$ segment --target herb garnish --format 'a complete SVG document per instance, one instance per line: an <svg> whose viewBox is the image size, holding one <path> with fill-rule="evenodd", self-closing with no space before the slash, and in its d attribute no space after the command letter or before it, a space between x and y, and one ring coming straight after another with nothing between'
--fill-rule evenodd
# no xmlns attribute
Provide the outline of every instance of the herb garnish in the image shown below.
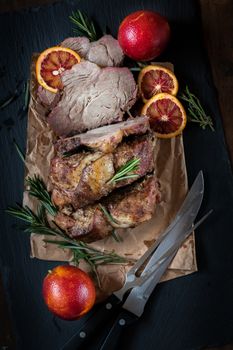
<svg viewBox="0 0 233 350"><path fill-rule="evenodd" d="M45 240L46 243L56 244L59 248L72 250L73 256L73 261L77 266L81 259L85 260L96 274L97 280L98 277L96 269L97 265L108 264L117 264L128 263L128 260L116 254L114 251L110 252L103 252L96 249L83 242L74 240L68 236L64 230L63 230L53 221L49 224L46 213L47 211L53 216L57 214L57 209L52 202L50 195L42 179L37 176L26 178L26 182L29 186L29 194L39 200L40 204L36 214L27 206L24 207L18 204L14 207L9 207L6 212L15 217L24 221L27 225L23 232L30 233L49 235L63 239L61 240Z"/></svg>
<svg viewBox="0 0 233 350"><path fill-rule="evenodd" d="M207 115L202 106L198 97L191 93L188 86L186 86L186 88L184 92L180 95L180 99L181 99L186 102L187 102L188 110L189 113L188 120L195 123L198 123L203 130L207 127L208 127L213 131L214 131L213 122L210 116Z"/></svg>
<svg viewBox="0 0 233 350"><path fill-rule="evenodd" d="M19 146L15 140L13 140L14 145L19 156L23 162L24 164L25 162L25 157L22 151Z"/></svg>
<svg viewBox="0 0 233 350"><path fill-rule="evenodd" d="M39 200L41 204L48 212L50 215L55 216L56 215L58 210L57 210L56 206L52 203L51 197L43 181L39 176L35 175L33 176L35 177L29 177L26 179L26 183L29 187L29 194Z"/></svg>
<svg viewBox="0 0 233 350"><path fill-rule="evenodd" d="M88 37L91 41L94 41L98 39L96 29L94 24L93 21L90 20L87 15L83 13L79 10L75 11L77 12L72 12L72 15L70 16L69 17L72 23L76 25L78 27L73 29L76 34L81 35Z"/></svg>
<svg viewBox="0 0 233 350"><path fill-rule="evenodd" d="M17 84L15 89L11 96L7 98L3 101L0 102L0 110L6 107L16 100L21 94L22 92L22 81L19 81Z"/></svg>
<svg viewBox="0 0 233 350"><path fill-rule="evenodd" d="M138 158L134 159L132 159L130 160L116 172L116 174L107 182L109 183L121 181L130 178L135 178L139 176L138 174L133 174L132 172L136 171L138 168L140 163L140 159Z"/></svg>
<svg viewBox="0 0 233 350"><path fill-rule="evenodd" d="M101 209L105 216L108 221L112 227L117 228L126 228L130 227L129 224L125 224L120 222L114 218L113 217L109 212L103 205L99 204L100 209ZM114 230L114 232L113 235L115 232Z"/></svg>

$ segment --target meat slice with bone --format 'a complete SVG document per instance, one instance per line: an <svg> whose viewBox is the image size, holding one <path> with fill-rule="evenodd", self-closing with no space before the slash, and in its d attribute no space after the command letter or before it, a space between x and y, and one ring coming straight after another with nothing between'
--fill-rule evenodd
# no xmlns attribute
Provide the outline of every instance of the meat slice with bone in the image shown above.
<svg viewBox="0 0 233 350"><path fill-rule="evenodd" d="M150 129L149 118L145 116L143 117L137 117L131 120L129 120L115 124L102 127L88 131L85 133L73 136L73 137L62 139L57 140L54 146L57 154L63 155L73 151L77 151L81 146L85 146L91 149L105 153L112 152L122 141L123 137L135 134L139 135L146 133Z"/></svg>
<svg viewBox="0 0 233 350"><path fill-rule="evenodd" d="M62 80L64 87L62 96L60 101L50 113L48 117L48 122L52 130L59 136L64 137L73 135L87 130L122 121L124 113L133 105L136 99L137 91L137 87L132 74L128 68L109 67L105 68L101 68L90 62L86 61L75 65L69 70L64 72L62 76Z"/></svg>
<svg viewBox="0 0 233 350"><path fill-rule="evenodd" d="M89 38L83 37L73 37L65 39L61 44L61 46L69 48L77 52L81 57L102 67L120 66L123 62L124 56L123 52L117 40L110 35L105 35L98 40L94 42L90 42Z"/></svg>
<svg viewBox="0 0 233 350"><path fill-rule="evenodd" d="M160 199L160 195L159 186L156 177L153 175L149 175L142 180L124 188L116 191L103 200L101 202L102 208L104 207L109 213L113 220L109 220L102 210L100 204L94 204L75 211L69 211L69 208L65 208L56 215L55 219L55 223L67 233L70 237L87 242L92 242L104 238L112 233L115 228L125 228L134 227L145 221L150 220Z"/></svg>
<svg viewBox="0 0 233 350"><path fill-rule="evenodd" d="M152 133L147 134L131 139L131 138L124 140L112 153L92 152L83 152L72 155L68 157L63 157L57 156L51 160L50 175L50 179L53 186L52 198L55 204L60 207L70 204L76 209L83 207L98 200L102 197L107 195L116 188L124 186L140 178L153 171L154 167L154 161L153 157L154 149L154 137ZM139 164L137 169L131 173L137 175L137 177L130 178L116 182L110 181L119 169L132 159L139 159Z"/></svg>

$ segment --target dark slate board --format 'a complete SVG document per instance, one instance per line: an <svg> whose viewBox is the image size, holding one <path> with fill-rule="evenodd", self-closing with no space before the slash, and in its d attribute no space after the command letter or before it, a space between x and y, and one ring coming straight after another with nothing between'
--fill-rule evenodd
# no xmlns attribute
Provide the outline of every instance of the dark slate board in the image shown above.
<svg viewBox="0 0 233 350"><path fill-rule="evenodd" d="M168 50L161 59L174 62L176 73L182 83L188 83L202 100L209 113L214 118L216 130L213 134L210 130L204 131L194 125L188 125L184 133L185 149L189 179L191 183L199 170L203 169L206 182L205 198L200 215L213 207L214 215L196 231L197 258L199 267L199 272L189 276L161 284L154 292L142 317L134 327L123 332L119 349L178 350L199 349L203 346L227 343L233 340L233 275L232 271L233 255L233 181L215 91L202 42L201 27L197 2L190 0L146 0L142 1L94 0L75 2L69 1L16 13L8 13L0 15L0 45L1 49L0 66L0 92L1 100L8 96L15 88L17 82L28 78L31 56L34 51L40 51L59 42L73 33L68 17L72 10L78 7L96 19L103 29L106 25L111 29L112 35L116 35L118 26L123 17L131 12L142 8L155 10L168 17L172 27L172 40ZM55 350L60 348L83 321L67 322L54 318L47 310L43 303L41 292L42 280L48 270L57 264L29 258L29 240L16 226L17 221L6 215L3 209L17 201L21 202L23 189L24 167L13 146L13 137L25 149L27 119L25 115L17 116L23 103L22 95L15 102L0 112L0 117L1 221L0 247L1 269L18 350ZM93 343L93 349L98 349L97 345Z"/></svg>

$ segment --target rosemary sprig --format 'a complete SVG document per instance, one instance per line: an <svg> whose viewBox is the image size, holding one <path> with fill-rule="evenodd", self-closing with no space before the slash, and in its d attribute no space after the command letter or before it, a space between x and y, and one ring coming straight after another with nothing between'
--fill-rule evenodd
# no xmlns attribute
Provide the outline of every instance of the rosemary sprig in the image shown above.
<svg viewBox="0 0 233 350"><path fill-rule="evenodd" d="M46 240L45 242L52 244L55 244L59 246L59 248L66 249L70 249L74 251L76 256L75 258L76 262L80 262L80 260L84 260L92 263L96 266L97 265L102 265L107 263L110 264L121 264L126 262L126 259L117 255L116 253L112 252L102 252L92 247L91 247L85 243L80 241L60 241Z"/></svg>
<svg viewBox="0 0 233 350"><path fill-rule="evenodd" d="M114 218L113 217L103 205L99 204L99 207L104 214L107 220L110 224L112 227L117 228L127 228L130 226L127 224L121 223L117 220ZM114 231L113 234L114 236Z"/></svg>
<svg viewBox="0 0 233 350"><path fill-rule="evenodd" d="M125 165L120 168L117 172L108 182L109 184L113 182L121 181L130 178L134 178L138 177L138 175L132 173L138 169L140 163L140 159L138 158L134 159L132 159L128 161Z"/></svg>
<svg viewBox="0 0 233 350"><path fill-rule="evenodd" d="M136 61L135 63L138 65L135 67L131 67L130 69L131 71L135 71L139 72L140 71L145 67L146 67L146 66L151 64L150 62L146 62L148 63L144 62Z"/></svg>
<svg viewBox="0 0 233 350"><path fill-rule="evenodd" d="M113 225L113 224L118 225L118 221L114 219L110 213L108 211L103 205L99 204L99 206L102 212L103 212L107 219L110 224Z"/></svg>
<svg viewBox="0 0 233 350"><path fill-rule="evenodd" d="M204 110L198 97L191 93L188 86L186 86L185 91L180 95L180 99L181 99L187 103L189 115L188 120L195 123L198 123L203 130L204 128L208 127L213 131L214 131L213 122L210 116L208 116Z"/></svg>
<svg viewBox="0 0 233 350"><path fill-rule="evenodd" d="M96 30L93 22L88 18L86 14L83 13L79 10L75 11L77 12L72 12L72 14L69 18L73 24L74 24L78 27L73 29L76 34L86 36L92 41L98 40Z"/></svg>
<svg viewBox="0 0 233 350"><path fill-rule="evenodd" d="M48 212L53 216L55 216L57 212L57 208L56 207L52 202L51 197L48 191L47 190L45 183L43 181L39 176L35 175L34 177L28 177L26 180L26 184L29 185L29 191L28 191L30 195L38 199Z"/></svg>
<svg viewBox="0 0 233 350"><path fill-rule="evenodd" d="M114 237L115 241L119 243L123 241L122 237L120 237L117 233L115 229L113 229L112 234L111 232L113 239Z"/></svg>
<svg viewBox="0 0 233 350"><path fill-rule="evenodd" d="M17 84L15 89L11 96L7 98L3 101L0 102L0 110L3 109L9 105L13 102L21 95L22 91L21 84L22 86L22 81L20 80Z"/></svg>
<svg viewBox="0 0 233 350"><path fill-rule="evenodd" d="M43 229L48 223L45 213L45 209L43 206L39 206L37 212L38 213L35 213L27 206L24 207L18 204L17 203L15 207L8 207L8 209L6 209L6 212L15 217L22 220L28 224L24 231L27 232L33 233L34 232L34 228L38 227L38 231L41 227ZM50 233L48 232L48 234L52 234Z"/></svg>
<svg viewBox="0 0 233 350"><path fill-rule="evenodd" d="M94 272L96 272L96 266L102 264L120 264L129 262L125 258L118 255L113 252L102 252L90 246L83 242L76 241L67 236L65 231L60 228L53 222L54 227L51 226L47 220L45 207L41 205L36 215L28 206L23 207L18 204L15 208L9 207L6 212L15 217L22 220L27 223L27 227L23 231L30 234L33 233L37 234L50 235L56 237L62 238L62 241L52 240L45 240L45 242L55 244L60 248L66 249L71 249L73 253L75 252L73 259L77 264L82 259L89 263Z"/></svg>

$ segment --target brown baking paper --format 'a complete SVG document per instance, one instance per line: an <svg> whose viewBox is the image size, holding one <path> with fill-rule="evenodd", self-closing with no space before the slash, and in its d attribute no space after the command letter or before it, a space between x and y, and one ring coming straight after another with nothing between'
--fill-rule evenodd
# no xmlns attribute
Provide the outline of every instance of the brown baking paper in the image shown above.
<svg viewBox="0 0 233 350"><path fill-rule="evenodd" d="M152 219L148 222L144 223L133 229L118 230L118 234L122 237L123 242L118 243L111 237L90 244L100 250L114 251L118 254L130 259L138 259L157 238L162 231L168 226L175 216L184 199L188 189L186 168L184 154L184 149L182 135L171 139L157 139L156 144L154 157L156 166L156 173L161 185L161 202L157 206ZM27 143L26 160L26 176L36 174L42 177L47 184L48 182L48 177L50 161L53 156L53 143L54 135L47 125L45 114L46 110L39 103L36 96L37 86L34 70L34 64L32 64L31 87L30 85L31 95L28 117ZM194 233L185 242L178 252L162 279L163 281L175 278L189 274L197 270L195 251L195 246ZM72 261L72 255L69 250L61 249L52 244L43 242L46 236L31 234L31 257L45 260L68 261ZM128 265L107 265L98 267L98 271L102 295L111 294L113 291L121 288L124 282L126 272L130 266ZM24 205L28 205L32 208L36 209L36 204L32 198L31 199L25 191L24 196ZM84 263L80 265L82 269L88 270L88 267Z"/></svg>

